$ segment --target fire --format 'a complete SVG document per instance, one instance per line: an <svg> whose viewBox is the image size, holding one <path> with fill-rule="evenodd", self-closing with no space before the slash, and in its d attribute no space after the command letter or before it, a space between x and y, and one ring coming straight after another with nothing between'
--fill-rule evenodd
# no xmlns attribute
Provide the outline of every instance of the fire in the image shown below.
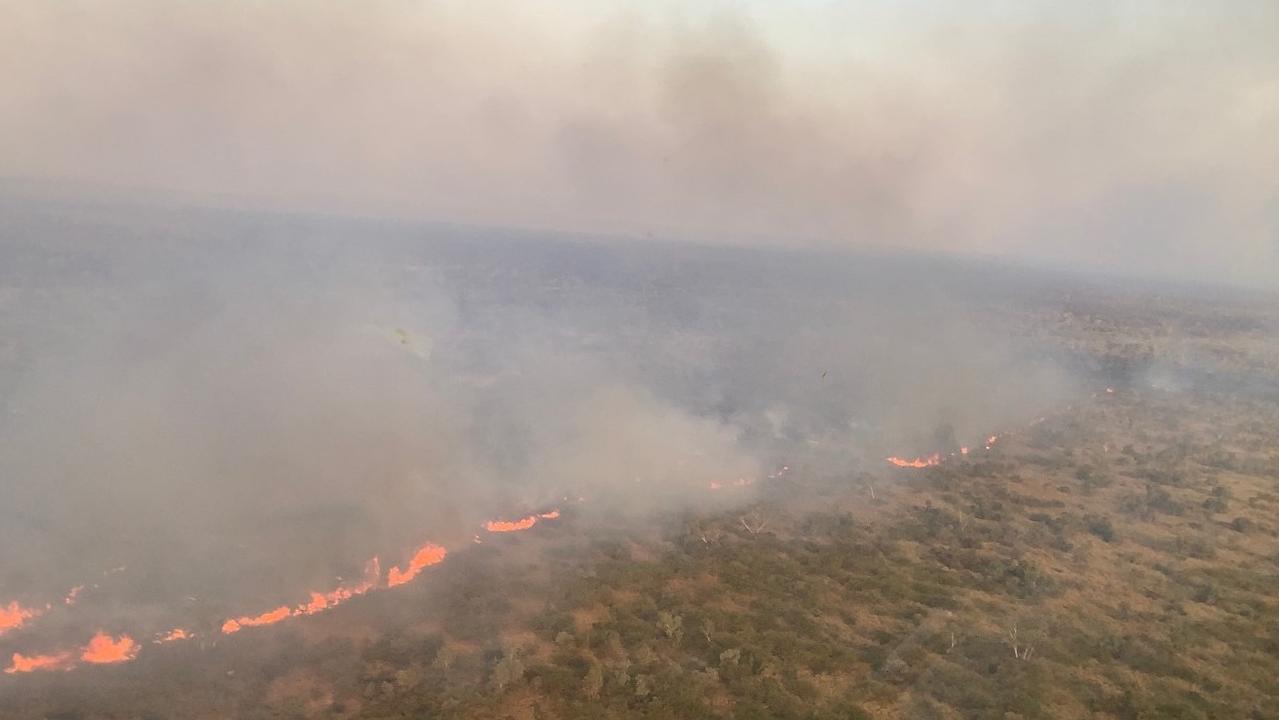
<svg viewBox="0 0 1279 720"><path fill-rule="evenodd" d="M490 532L513 532L526 530L534 526L539 518L534 514L516 521L509 521L493 520L483 524L484 529Z"/></svg>
<svg viewBox="0 0 1279 720"><path fill-rule="evenodd" d="M310 615L333 607L353 597L363 594L376 587L380 576L380 563L378 557L373 557L365 566L364 580L358 584L350 587L342 587L326 593L311 592L311 601L295 609L293 615Z"/></svg>
<svg viewBox="0 0 1279 720"><path fill-rule="evenodd" d="M0 635L23 626L26 622L39 616L45 611L41 609L24 607L16 601L12 601L7 605L0 605Z"/></svg>
<svg viewBox="0 0 1279 720"><path fill-rule="evenodd" d="M81 654L81 659L86 662L98 664L112 664L130 661L136 656L139 650L138 644L128 635L121 635L117 640L104 632L99 631L90 641Z"/></svg>
<svg viewBox="0 0 1279 720"><path fill-rule="evenodd" d="M64 605L71 605L75 603L80 592L84 590L85 586L83 585L77 585L69 590L64 599Z"/></svg>
<svg viewBox="0 0 1279 720"><path fill-rule="evenodd" d="M282 606L257 616L248 616L226 620L221 629L224 634L230 634L238 631L243 627L259 626L277 623L291 616L292 612L288 606Z"/></svg>
<svg viewBox="0 0 1279 720"><path fill-rule="evenodd" d="M181 640L189 639L194 636L187 631L181 628L176 628L166 633L160 634L153 642L157 644L161 644Z"/></svg>
<svg viewBox="0 0 1279 720"><path fill-rule="evenodd" d="M113 664L131 661L136 657L140 649L139 645L126 633L114 638L101 630L93 636L88 644L78 652L78 658L85 662L96 664ZM68 650L54 654L30 656L14 653L10 667L4 670L9 674L30 672L40 670L70 670L75 666L76 654Z"/></svg>
<svg viewBox="0 0 1279 720"><path fill-rule="evenodd" d="M447 555L447 551L444 547L431 543L427 543L418 549L411 559L405 571L395 566L388 573L387 587L395 587L408 582L415 577L425 568L443 561Z"/></svg>
<svg viewBox="0 0 1279 720"><path fill-rule="evenodd" d="M909 468L924 468L939 465L941 462L941 457L939 453L934 453L925 457L918 457L911 459L907 459L895 456L887 457L886 461L898 467Z"/></svg>
<svg viewBox="0 0 1279 720"><path fill-rule="evenodd" d="M482 527L488 532L503 533L522 531L533 527L541 519L558 519L561 513L557 510L552 510L544 513L531 515L515 521L492 520L485 522Z"/></svg>
<svg viewBox="0 0 1279 720"><path fill-rule="evenodd" d="M310 601L292 609L287 606L282 606L257 616L246 616L225 621L221 627L223 634L232 634L243 628L273 624L294 616L311 615L332 608L353 597L363 594L376 587L380 576L380 561L375 557L366 563L364 579L356 585L338 588L328 592L310 592Z"/></svg>
<svg viewBox="0 0 1279 720"><path fill-rule="evenodd" d="M40 670L69 670L73 666L71 653L64 652L59 654L47 655L25 656L19 653L13 653L11 665L3 671L8 674L25 673Z"/></svg>

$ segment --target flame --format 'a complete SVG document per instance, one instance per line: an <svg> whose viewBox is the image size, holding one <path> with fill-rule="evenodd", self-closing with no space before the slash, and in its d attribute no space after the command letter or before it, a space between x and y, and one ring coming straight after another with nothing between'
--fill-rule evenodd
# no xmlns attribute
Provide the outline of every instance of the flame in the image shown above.
<svg viewBox="0 0 1279 720"><path fill-rule="evenodd" d="M117 640L104 632L98 631L81 653L81 659L86 662L98 664L112 664L130 661L136 656L139 650L138 644L128 635L121 635Z"/></svg>
<svg viewBox="0 0 1279 720"><path fill-rule="evenodd" d="M526 530L532 527L541 519L558 519L561 513L557 510L552 510L544 513L531 515L515 521L491 520L484 523L483 527L487 532L501 533L514 532Z"/></svg>
<svg viewBox="0 0 1279 720"><path fill-rule="evenodd" d="M166 633L161 634L152 642L159 644L188 639L194 637L191 633L181 628L176 628Z"/></svg>
<svg viewBox="0 0 1279 720"><path fill-rule="evenodd" d="M285 605L257 616L247 616L226 620L221 627L223 634L232 634L245 627L259 626L273 624L293 616L310 615L329 609L353 597L363 594L376 587L380 576L380 561L375 557L366 563L364 579L357 585L342 587L326 592L314 591L310 593L310 601L292 609Z"/></svg>
<svg viewBox="0 0 1279 720"><path fill-rule="evenodd" d="M11 665L3 671L8 674L26 673L38 670L69 670L73 666L71 653L66 652L57 654L47 655L25 656L19 653L13 653Z"/></svg>
<svg viewBox="0 0 1279 720"><path fill-rule="evenodd" d="M534 526L539 518L534 514L516 521L511 521L491 520L483 524L484 529L490 532L513 532L526 530Z"/></svg>
<svg viewBox="0 0 1279 720"><path fill-rule="evenodd" d="M406 569L402 570L397 567L392 567L388 574L387 587L395 587L408 582L419 574L426 567L437 564L445 559L447 551L444 547L431 543L427 543L418 549L410 560Z"/></svg>
<svg viewBox="0 0 1279 720"><path fill-rule="evenodd" d="M7 605L0 605L0 635L23 626L27 621L40 616L45 611L41 609L24 607L16 601L12 601Z"/></svg>
<svg viewBox="0 0 1279 720"><path fill-rule="evenodd" d="M238 631L243 627L259 626L273 624L291 616L292 612L288 606L281 606L275 609L256 616L247 616L226 620L221 629L224 634L230 634Z"/></svg>
<svg viewBox="0 0 1279 720"><path fill-rule="evenodd" d="M77 585L69 590L64 599L64 605L71 605L75 603L78 595L86 587L83 585Z"/></svg>
<svg viewBox="0 0 1279 720"><path fill-rule="evenodd" d="M363 594L376 587L380 576L380 563L378 558L374 557L365 564L364 580L356 585L348 587L342 587L326 593L311 592L311 601L295 609L293 615L310 615L333 607L353 597Z"/></svg>
<svg viewBox="0 0 1279 720"><path fill-rule="evenodd" d="M909 468L924 468L939 465L941 461L941 457L939 453L934 453L928 456L909 459L893 456L887 457L886 461L898 467Z"/></svg>
<svg viewBox="0 0 1279 720"><path fill-rule="evenodd" d="M962 446L960 449L960 454L966 457L969 453L969 448L966 446Z"/></svg>

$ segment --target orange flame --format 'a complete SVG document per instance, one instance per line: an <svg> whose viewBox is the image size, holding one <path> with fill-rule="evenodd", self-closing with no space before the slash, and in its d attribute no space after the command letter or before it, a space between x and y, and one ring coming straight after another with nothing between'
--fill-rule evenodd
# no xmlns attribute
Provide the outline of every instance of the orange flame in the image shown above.
<svg viewBox="0 0 1279 720"><path fill-rule="evenodd" d="M909 468L924 468L939 465L941 461L941 457L939 453L934 453L928 456L909 459L893 456L887 457L886 461L898 467Z"/></svg>
<svg viewBox="0 0 1279 720"><path fill-rule="evenodd" d="M406 569L402 570L393 566L389 572L387 583L388 587L395 587L408 582L418 575L424 568L437 564L445 559L447 551L444 547L431 543L427 543L418 549L410 561Z"/></svg>
<svg viewBox="0 0 1279 720"><path fill-rule="evenodd" d="M513 532L526 530L534 526L539 518L535 515L531 515L516 521L511 521L491 520L483 524L484 529L490 532Z"/></svg>
<svg viewBox="0 0 1279 720"><path fill-rule="evenodd" d="M561 513L557 510L552 510L544 513L531 515L515 521L491 520L484 523L483 527L486 531L496 533L504 533L522 531L531 528L541 519L558 519Z"/></svg>
<svg viewBox="0 0 1279 720"><path fill-rule="evenodd" d="M81 654L81 659L86 662L98 664L112 664L130 661L138 654L139 646L129 635L121 635L117 640L104 632L99 631L90 641Z"/></svg>
<svg viewBox="0 0 1279 720"><path fill-rule="evenodd" d="M224 634L230 634L238 631L244 627L259 626L273 624L290 617L292 613L289 607L282 606L257 616L248 616L227 620L221 628Z"/></svg>
<svg viewBox="0 0 1279 720"><path fill-rule="evenodd" d="M310 592L310 601L293 609L283 606L257 616L246 616L225 621L220 630L225 634L232 634L245 627L259 626L273 624L292 616L311 615L331 608L353 597L363 594L376 587L380 574L380 564L378 558L374 557L366 564L364 580L354 586L343 587L327 592Z"/></svg>
<svg viewBox="0 0 1279 720"><path fill-rule="evenodd" d="M64 599L65 605L71 605L75 603L80 592L84 590L85 586L83 585L77 585L69 590Z"/></svg>
<svg viewBox="0 0 1279 720"><path fill-rule="evenodd" d="M12 601L7 605L0 605L0 636L8 631L19 628L29 620L36 618L44 612L40 609L23 607L16 601Z"/></svg>
<svg viewBox="0 0 1279 720"><path fill-rule="evenodd" d="M13 653L11 665L3 671L8 674L26 673L38 670L68 670L73 666L71 653L64 652L59 654L49 655L25 656L19 653Z"/></svg>
<svg viewBox="0 0 1279 720"><path fill-rule="evenodd" d="M380 574L380 561L375 557L366 563L364 580L358 584L350 587L342 587L326 593L312 592L310 602L300 606L294 610L293 615L307 615L314 614L333 607L353 597L363 594L376 587Z"/></svg>
<svg viewBox="0 0 1279 720"><path fill-rule="evenodd" d="M188 639L194 636L190 633L182 628L175 628L167 633L163 633L152 642L159 644Z"/></svg>

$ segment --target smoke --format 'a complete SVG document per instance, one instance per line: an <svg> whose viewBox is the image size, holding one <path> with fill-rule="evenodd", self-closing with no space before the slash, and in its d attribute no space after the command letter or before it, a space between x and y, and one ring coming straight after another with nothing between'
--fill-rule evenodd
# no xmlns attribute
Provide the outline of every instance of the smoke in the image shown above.
<svg viewBox="0 0 1279 720"><path fill-rule="evenodd" d="M1273 3L1007 3L714 4L693 10L683 3L429 3L392 0L354 4L274 3L5 3L0 39L0 151L9 177L35 179L45 189L110 186L129 196L194 198L233 204L636 234L673 234L723 242L906 247L938 252L994 254L1128 272L1268 284L1276 277L1277 145L1269 138L1279 119L1279 15Z"/></svg>
<svg viewBox="0 0 1279 720"><path fill-rule="evenodd" d="M257 236L263 244L253 250L192 246L162 235L172 255L158 258L149 251L158 223L100 250L46 226L37 233L70 255L94 253L87 277L61 266L59 249L42 248L29 263L11 242L2 251L17 264L3 318L13 344L6 364L0 490L6 498L0 541L4 586L38 599L121 565L130 567L128 586L113 589L114 599L127 603L172 602L176 593L227 603L297 596L301 589L331 586L334 574L353 577L373 554L392 562L425 540L469 542L484 520L588 502L588 512L646 513L706 502L709 483L760 476L762 466L729 423L662 400L638 378L608 370L605 356L555 342L546 328L573 329L546 312L511 313L486 302L477 310L498 315L497 324L460 318L456 288L436 273L406 269L387 248L296 246L264 237L287 229L276 226ZM235 227L205 220L211 234L234 234ZM91 237L110 227L96 222L80 229Z"/></svg>
<svg viewBox="0 0 1279 720"><path fill-rule="evenodd" d="M5 362L0 368L0 490L7 499L0 528L0 560L7 586L45 598L121 565L131 568L111 597L140 606L190 595L236 616L250 594L266 608L305 589L331 587L333 576L357 577L370 556L395 565L424 541L468 543L485 519L570 507L588 515L626 517L751 499L751 489L713 494L710 488L760 480L782 462L810 461L819 472L847 473L892 453L929 452L950 441L970 444L1070 395L1075 386L1041 350L1015 342L973 293L968 269L812 255L674 246L613 247L431 230L217 212L27 206L6 209L4 292Z"/></svg>

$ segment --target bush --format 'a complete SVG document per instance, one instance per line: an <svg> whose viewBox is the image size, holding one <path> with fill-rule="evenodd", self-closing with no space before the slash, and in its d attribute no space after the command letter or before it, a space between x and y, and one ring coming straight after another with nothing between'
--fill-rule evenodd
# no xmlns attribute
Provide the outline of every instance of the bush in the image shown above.
<svg viewBox="0 0 1279 720"><path fill-rule="evenodd" d="M1230 524L1230 527L1237 532L1244 533L1250 532L1254 527L1254 522L1245 517L1240 516L1235 518Z"/></svg>
<svg viewBox="0 0 1279 720"><path fill-rule="evenodd" d="M1089 532L1108 543L1112 543L1116 541L1117 536L1113 526L1108 518L1104 516L1094 515L1089 515L1084 518L1085 526Z"/></svg>

